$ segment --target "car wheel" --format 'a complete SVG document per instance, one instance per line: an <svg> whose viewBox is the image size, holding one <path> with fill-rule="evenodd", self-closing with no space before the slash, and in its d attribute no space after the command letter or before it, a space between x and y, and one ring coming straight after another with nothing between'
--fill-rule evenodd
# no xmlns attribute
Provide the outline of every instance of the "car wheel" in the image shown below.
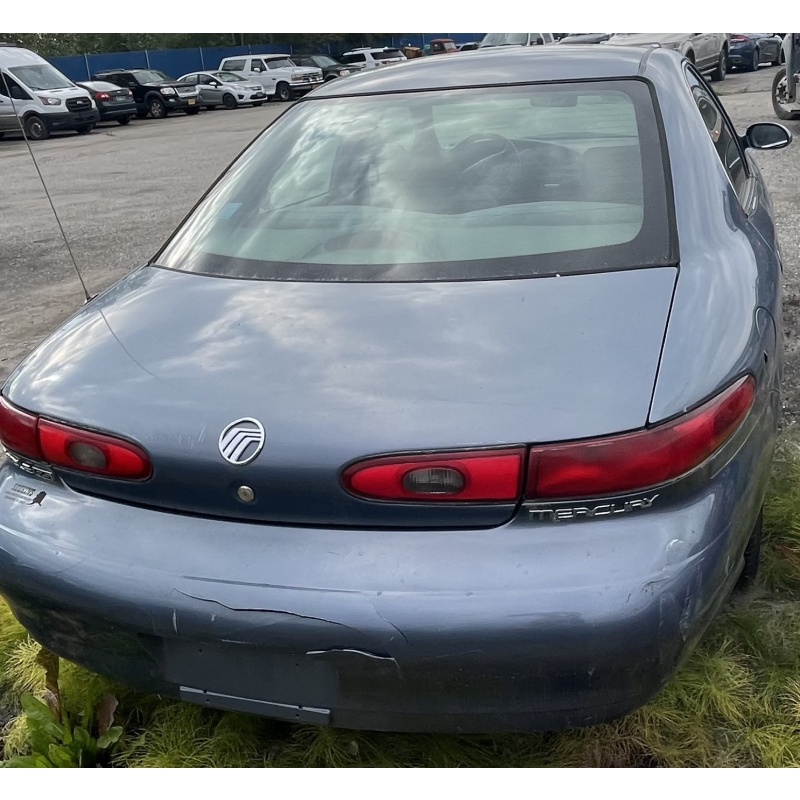
<svg viewBox="0 0 800 800"><path fill-rule="evenodd" d="M237 108L238 104L236 99L231 93L226 93L222 99L222 103L225 109L231 110Z"/></svg>
<svg viewBox="0 0 800 800"><path fill-rule="evenodd" d="M200 108L196 107L192 108L187 108L185 113L188 115L192 116L197 114L200 112Z"/></svg>
<svg viewBox="0 0 800 800"><path fill-rule="evenodd" d="M158 98L153 98L148 101L148 112L150 116L156 119L161 119L167 117L167 110L162 100Z"/></svg>
<svg viewBox="0 0 800 800"><path fill-rule="evenodd" d="M27 138L36 141L46 140L49 136L49 131L46 125L38 115L32 114L24 120L24 131Z"/></svg>
<svg viewBox="0 0 800 800"><path fill-rule="evenodd" d="M90 133L94 128L95 126L92 122L91 124L87 124L79 126L74 129L78 134L83 135Z"/></svg>
<svg viewBox="0 0 800 800"><path fill-rule="evenodd" d="M279 100L283 102L289 102L292 98L292 93L288 83L282 82L277 85L276 90L276 96Z"/></svg>
<svg viewBox="0 0 800 800"><path fill-rule="evenodd" d="M724 48L720 53L716 67L711 74L711 81L724 81L726 76L727 70L728 56L727 52Z"/></svg>
<svg viewBox="0 0 800 800"><path fill-rule="evenodd" d="M786 120L795 120L800 119L800 106L797 102L793 103L789 103L787 98L786 69L782 68L775 74L772 87L772 103L774 112L779 119Z"/></svg>
<svg viewBox="0 0 800 800"><path fill-rule="evenodd" d="M745 591L754 585L758 574L759 567L763 525L763 509L759 514L744 553L744 567L735 587L734 591L737 592Z"/></svg>
<svg viewBox="0 0 800 800"><path fill-rule="evenodd" d="M128 116L126 117L120 118L117 120L118 124L124 126L129 124L132 118L132 117Z"/></svg>
<svg viewBox="0 0 800 800"><path fill-rule="evenodd" d="M754 72L758 70L760 63L760 54L757 48L753 52L751 63L745 68L749 72Z"/></svg>

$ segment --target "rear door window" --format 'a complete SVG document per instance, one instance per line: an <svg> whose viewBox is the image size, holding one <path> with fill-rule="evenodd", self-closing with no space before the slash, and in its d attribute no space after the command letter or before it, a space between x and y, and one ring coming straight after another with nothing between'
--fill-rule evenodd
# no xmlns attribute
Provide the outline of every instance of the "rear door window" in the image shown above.
<svg viewBox="0 0 800 800"><path fill-rule="evenodd" d="M720 103L706 86L702 78L692 70L687 70L693 96L699 112L724 168L737 194L742 198L749 177L746 160L737 134Z"/></svg>
<svg viewBox="0 0 800 800"><path fill-rule="evenodd" d="M484 279L675 264L675 243L667 179L652 92L646 81L634 80L450 90L369 97L327 98L297 104L261 136L202 203L156 261L172 268L236 277L283 280L384 281Z"/></svg>
<svg viewBox="0 0 800 800"><path fill-rule="evenodd" d="M223 69L233 71L240 71L245 69L246 59L231 59L223 62Z"/></svg>

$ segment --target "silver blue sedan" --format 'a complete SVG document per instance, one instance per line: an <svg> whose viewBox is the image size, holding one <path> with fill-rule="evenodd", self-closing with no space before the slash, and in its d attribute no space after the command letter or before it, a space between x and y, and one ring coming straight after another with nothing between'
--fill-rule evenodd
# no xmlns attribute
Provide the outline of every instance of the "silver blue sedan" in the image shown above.
<svg viewBox="0 0 800 800"><path fill-rule="evenodd" d="M759 123L740 134L693 64L667 49L565 46L465 53L368 72L320 87L284 112L227 170L153 259L81 309L18 367L1 390L0 435L8 454L0 469L0 592L32 635L63 657L148 690L209 706L301 722L376 730L473 732L552 729L607 721L645 703L668 681L733 590L751 583L757 570L761 512L775 442L782 358L781 261L769 197L751 152L785 147L792 137L780 124Z"/></svg>
<svg viewBox="0 0 800 800"><path fill-rule="evenodd" d="M227 71L206 71L186 74L178 79L179 82L197 86L200 98L200 104L206 108L213 109L220 105L227 109L233 109L241 105L261 106L268 100L262 85L235 73Z"/></svg>

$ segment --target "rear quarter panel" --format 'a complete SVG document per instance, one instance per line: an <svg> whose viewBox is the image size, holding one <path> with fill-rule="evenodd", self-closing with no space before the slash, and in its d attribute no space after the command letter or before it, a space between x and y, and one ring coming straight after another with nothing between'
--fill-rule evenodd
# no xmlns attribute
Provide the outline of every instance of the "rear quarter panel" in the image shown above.
<svg viewBox="0 0 800 800"><path fill-rule="evenodd" d="M645 63L644 75L655 83L669 152L680 253L680 271L649 418L651 423L660 422L687 410L713 394L744 371L758 372L765 353L775 359L775 329L769 331L757 322L757 308L764 308L780 326L781 267L777 250L769 200L759 172L755 174L759 199L758 209L749 219L736 195L697 110L682 69L674 69L678 54L655 49Z"/></svg>

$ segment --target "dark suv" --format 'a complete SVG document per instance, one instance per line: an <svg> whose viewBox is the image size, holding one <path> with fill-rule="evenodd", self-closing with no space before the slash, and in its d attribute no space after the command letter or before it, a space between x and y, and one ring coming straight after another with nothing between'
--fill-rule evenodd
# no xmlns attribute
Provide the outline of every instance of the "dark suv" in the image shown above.
<svg viewBox="0 0 800 800"><path fill-rule="evenodd" d="M124 70L120 69L100 72L92 75L92 80L109 82L130 90L137 107L137 116L143 118L149 115L154 118L164 118L171 111L183 111L188 114L197 114L200 110L197 87L179 83L158 70L148 69L136 69Z"/></svg>
<svg viewBox="0 0 800 800"><path fill-rule="evenodd" d="M314 54L293 54L291 57L292 62L298 66L311 67L316 67L322 70L324 81L329 81L336 78L346 76L356 71L347 66L326 55Z"/></svg>

